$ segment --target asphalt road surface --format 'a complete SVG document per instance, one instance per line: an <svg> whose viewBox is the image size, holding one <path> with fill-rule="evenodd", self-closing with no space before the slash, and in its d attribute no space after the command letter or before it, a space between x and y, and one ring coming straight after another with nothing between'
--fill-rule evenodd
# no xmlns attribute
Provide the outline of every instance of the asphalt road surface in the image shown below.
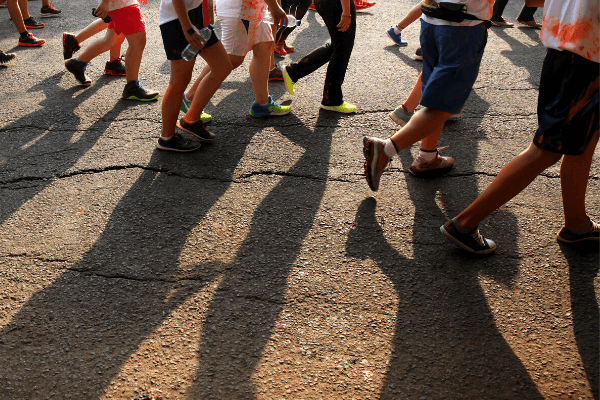
<svg viewBox="0 0 600 400"><path fill-rule="evenodd" d="M93 20L90 12L96 1L54 1L64 12L60 18L45 19L46 28L33 32L48 41L42 48L16 48L18 36L5 8L0 8L0 50L17 52L17 58L0 71L0 399L129 399L146 397L180 399L599 399L599 245L567 247L554 239L563 222L558 164L546 171L521 194L484 221L480 230L498 244L497 254L483 258L468 255L440 235L439 226L466 207L509 160L527 147L536 127L536 104L544 49L537 30L527 28L491 29L478 80L461 116L447 125L439 142L456 161L449 174L430 180L414 178L408 171L418 146L402 151L382 179L380 191L371 193L363 177L362 136L389 137L397 128L387 115L409 95L422 66L411 58L418 45L419 21L402 32L408 47L395 47L385 35L417 2L380 0L375 7L359 13L357 38L344 87L345 100L359 105L357 115L340 115L319 109L325 68L298 82L296 95L290 96L280 81L269 84L273 99L293 106L290 116L254 120L248 114L254 98L247 63L230 74L205 111L213 115L212 129L218 141L190 154L165 153L154 148L161 129L160 100L145 105L120 99L124 78L102 76L106 56L96 58L87 70L94 84L84 89L62 65L62 31L77 32ZM158 0L141 7L149 27L142 67L142 85L164 92L170 76L158 25ZM321 18L311 10L289 40L297 49L277 62L297 60L329 39ZM600 220L599 150L590 173L587 201L589 215ZM514 22L523 2L510 2L503 16ZM31 1L30 11L37 19L41 1Z"/></svg>

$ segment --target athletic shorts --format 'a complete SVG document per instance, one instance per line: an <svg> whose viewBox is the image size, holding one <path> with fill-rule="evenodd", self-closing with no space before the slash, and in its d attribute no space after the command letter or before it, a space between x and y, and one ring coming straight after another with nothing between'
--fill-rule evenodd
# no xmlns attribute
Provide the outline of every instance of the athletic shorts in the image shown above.
<svg viewBox="0 0 600 400"><path fill-rule="evenodd" d="M241 56L245 56L252 48L255 44L263 42L270 42L274 41L272 29L272 25L263 21L249 21L238 18L224 17L221 20L221 41L228 55Z"/></svg>
<svg viewBox="0 0 600 400"><path fill-rule="evenodd" d="M429 108L454 114L459 112L468 98L473 85L477 78L481 61L487 41L487 30L484 24L472 26L456 26L434 25L421 20L421 29L420 40L423 57L422 80L422 95L420 104Z"/></svg>
<svg viewBox="0 0 600 400"><path fill-rule="evenodd" d="M166 54L168 60L182 60L181 53L189 43L186 38L178 18L160 25L161 33ZM189 11L188 13L191 23L198 29L202 29L204 26L204 22L202 10L202 5ZM217 43L219 40L213 29L212 35L205 45L204 48L210 47Z"/></svg>
<svg viewBox="0 0 600 400"><path fill-rule="evenodd" d="M599 79L599 64L567 51L548 49L542 69L538 102L538 119L539 127L534 135L533 143L543 150L569 155L579 155L585 152L586 148L593 136L599 129L599 108L600 104Z"/></svg>
<svg viewBox="0 0 600 400"><path fill-rule="evenodd" d="M114 29L116 34L120 34L129 35L145 31L146 29L146 24L143 15L142 15L138 4L129 6L108 12L108 14L112 19L107 28L110 29Z"/></svg>

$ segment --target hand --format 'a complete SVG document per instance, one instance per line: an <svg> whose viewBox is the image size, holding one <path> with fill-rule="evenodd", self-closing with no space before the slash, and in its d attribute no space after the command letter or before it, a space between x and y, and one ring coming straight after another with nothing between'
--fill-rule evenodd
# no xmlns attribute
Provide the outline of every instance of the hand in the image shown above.
<svg viewBox="0 0 600 400"><path fill-rule="evenodd" d="M344 32L348 30L351 24L351 15L346 15L342 14L340 21L340 22L337 26L338 30L342 32Z"/></svg>
<svg viewBox="0 0 600 400"><path fill-rule="evenodd" d="M195 32L191 35L186 31L184 31L185 37L188 42L193 48L197 50L201 50L204 46L205 44L204 40L201 36L197 31L198 30L194 27L193 27Z"/></svg>
<svg viewBox="0 0 600 400"><path fill-rule="evenodd" d="M104 19L108 16L109 8L108 3L104 1L102 1L96 9L94 13L94 15L102 19Z"/></svg>
<svg viewBox="0 0 600 400"><path fill-rule="evenodd" d="M287 22L287 16L284 10L279 6L278 5L277 9L272 10L268 10L270 11L273 18L274 23L275 24L273 25L278 27L283 26L284 22Z"/></svg>

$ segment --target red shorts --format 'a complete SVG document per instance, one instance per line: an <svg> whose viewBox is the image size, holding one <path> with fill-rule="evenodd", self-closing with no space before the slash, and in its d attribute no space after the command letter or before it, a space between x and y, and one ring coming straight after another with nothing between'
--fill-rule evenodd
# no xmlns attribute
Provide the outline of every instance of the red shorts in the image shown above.
<svg viewBox="0 0 600 400"><path fill-rule="evenodd" d="M146 25L138 4L111 11L107 14L113 19L108 25L108 29L114 29L115 33L118 34L130 35L136 33L141 32L146 30Z"/></svg>

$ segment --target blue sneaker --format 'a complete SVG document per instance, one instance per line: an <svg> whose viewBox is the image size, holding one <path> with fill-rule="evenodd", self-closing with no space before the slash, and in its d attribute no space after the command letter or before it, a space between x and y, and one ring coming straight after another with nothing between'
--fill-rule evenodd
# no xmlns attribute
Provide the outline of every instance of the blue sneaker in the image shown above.
<svg viewBox="0 0 600 400"><path fill-rule="evenodd" d="M280 116L288 114L291 110L291 106L282 106L277 103L273 102L271 96L269 96L269 102L263 106L258 103L254 101L252 108L250 111L250 115L254 117L276 116Z"/></svg>
<svg viewBox="0 0 600 400"><path fill-rule="evenodd" d="M402 127L406 125L414 114L414 111L413 113L407 114L404 110L404 109L401 104L400 106L395 109L394 111L389 114L390 117L394 122Z"/></svg>
<svg viewBox="0 0 600 400"><path fill-rule="evenodd" d="M184 93L182 100L181 108L179 109L185 113L189 110L189 108L191 105L192 101L188 100ZM200 118L201 121L206 124L212 121L212 116L206 113L202 112Z"/></svg>
<svg viewBox="0 0 600 400"><path fill-rule="evenodd" d="M408 43L401 40L401 33L397 34L396 34L394 30L395 26L391 26L386 32L389 38L397 45L403 47L408 45Z"/></svg>

